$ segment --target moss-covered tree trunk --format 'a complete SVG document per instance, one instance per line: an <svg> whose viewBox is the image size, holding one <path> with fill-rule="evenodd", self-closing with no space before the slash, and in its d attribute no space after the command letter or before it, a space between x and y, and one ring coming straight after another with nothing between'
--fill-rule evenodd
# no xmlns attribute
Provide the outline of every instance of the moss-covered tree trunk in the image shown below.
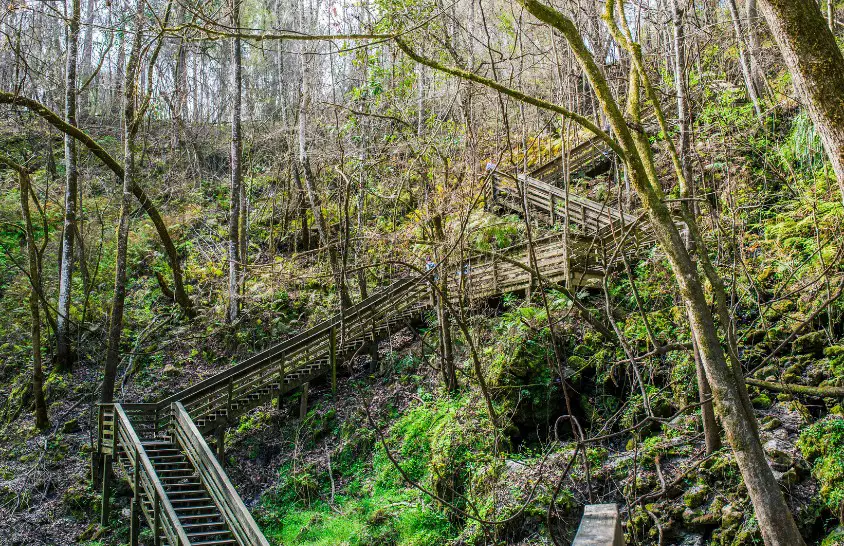
<svg viewBox="0 0 844 546"><path fill-rule="evenodd" d="M49 426L49 422L44 391L44 384L43 361L41 347L40 301L43 297L41 271L37 246L35 242L33 225L29 206L30 184L30 173L26 168L0 153L0 165L6 164L18 173L20 200L20 207L24 226L28 263L28 274L31 288L29 303L31 318L31 338L33 366L32 388L33 388L35 424L39 430L44 430Z"/></svg>
<svg viewBox="0 0 844 546"><path fill-rule="evenodd" d="M680 293L687 307L692 333L697 342L702 364L709 380L717 409L755 510L765 543L769 546L798 546L804 544L787 504L766 460L759 437L757 423L746 395L740 369L729 365L719 338L715 319L705 296L702 280L676 226L659 188L659 181L647 169L648 157L643 157L604 76L574 23L562 13L537 0L520 0L527 10L540 20L552 26L565 37L595 92L597 100L617 138L630 180L640 197L657 241L665 253L677 281Z"/></svg>
<svg viewBox="0 0 844 546"><path fill-rule="evenodd" d="M844 201L844 57L815 0L758 0L758 4L777 43L792 76L793 84L802 104L807 110L821 138L835 173Z"/></svg>
<svg viewBox="0 0 844 546"><path fill-rule="evenodd" d="M57 305L56 360L59 370L70 371L73 360L70 343L70 324L71 290L73 278L74 244L76 229L78 174L76 140L66 132L64 136L65 172L66 176L64 221L59 260L59 289ZM76 127L78 45L80 20L80 0L72 0L67 37L65 84L65 122Z"/></svg>

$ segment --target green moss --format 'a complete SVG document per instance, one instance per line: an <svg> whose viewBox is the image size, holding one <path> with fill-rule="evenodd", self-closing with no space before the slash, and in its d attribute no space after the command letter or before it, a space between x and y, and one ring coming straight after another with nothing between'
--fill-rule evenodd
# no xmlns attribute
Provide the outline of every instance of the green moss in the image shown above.
<svg viewBox="0 0 844 546"><path fill-rule="evenodd" d="M797 445L803 455L812 465L812 474L818 481L820 485L820 495L826 507L836 513L844 500L844 419L836 418L827 418L808 427L800 436Z"/></svg>
<svg viewBox="0 0 844 546"><path fill-rule="evenodd" d="M763 393L751 399L755 408L765 409L769 408L773 404L770 398L767 394Z"/></svg>

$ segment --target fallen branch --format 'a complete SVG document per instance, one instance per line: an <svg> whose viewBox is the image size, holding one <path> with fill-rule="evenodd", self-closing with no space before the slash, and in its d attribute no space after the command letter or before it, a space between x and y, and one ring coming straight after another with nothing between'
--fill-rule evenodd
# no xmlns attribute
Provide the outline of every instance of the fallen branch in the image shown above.
<svg viewBox="0 0 844 546"><path fill-rule="evenodd" d="M775 392L779 392L793 394L802 394L821 398L826 397L844 397L844 387L815 387L789 383L765 381L746 377L745 382L749 385Z"/></svg>

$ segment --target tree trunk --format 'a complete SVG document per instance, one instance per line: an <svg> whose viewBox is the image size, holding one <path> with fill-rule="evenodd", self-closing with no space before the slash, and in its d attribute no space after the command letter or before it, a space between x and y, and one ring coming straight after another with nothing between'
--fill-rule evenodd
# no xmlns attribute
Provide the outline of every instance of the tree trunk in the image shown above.
<svg viewBox="0 0 844 546"><path fill-rule="evenodd" d="M750 64L751 78L759 96L765 95L767 86L764 73L759 63L760 48L758 27L759 25L759 19L756 0L746 0L745 8L747 25L748 47L748 55Z"/></svg>
<svg viewBox="0 0 844 546"><path fill-rule="evenodd" d="M754 84L750 63L747 58L747 54L744 39L744 34L735 0L727 0L727 4L730 12L736 37L740 65L748 96L752 103L757 116L761 122L762 113L759 101L757 88Z"/></svg>
<svg viewBox="0 0 844 546"><path fill-rule="evenodd" d="M82 75L83 79L89 77L92 72L93 66L92 67L93 49L94 23L96 8L96 0L87 0L86 6L85 25L85 32L83 40L82 55L80 62L79 73ZM88 111L88 100L83 100L82 112L83 118L87 117Z"/></svg>
<svg viewBox="0 0 844 546"><path fill-rule="evenodd" d="M38 248L35 242L34 232L29 205L30 183L30 174L23 166L0 154L0 164L6 164L18 173L19 181L20 205L25 232L28 262L28 273L31 287L29 301L31 320L31 338L33 362L33 370L32 389L33 387L35 425L40 430L44 430L49 426L49 422L44 392L44 377L42 361L40 311L39 300L43 298L41 271L38 253Z"/></svg>
<svg viewBox="0 0 844 546"><path fill-rule="evenodd" d="M623 152L623 156L631 182L641 199L657 241L665 253L677 281L680 293L688 308L692 334L697 341L703 366L709 379L717 409L754 507L764 541L769 546L798 546L804 544L787 504L766 460L760 441L755 417L739 385L743 385L742 372L729 365L719 339L715 320L705 297L702 280L685 246L661 193L658 180L649 176L630 131L605 78L572 21L563 14L537 0L519 0L529 12L542 21L556 28L568 41L573 53L585 72ZM613 14L612 2L606 12Z"/></svg>
<svg viewBox="0 0 844 546"><path fill-rule="evenodd" d="M820 136L835 173L844 202L844 92L844 57L814 0L758 0L760 8L777 43L792 77L793 83L802 104L807 110Z"/></svg>
<svg viewBox="0 0 844 546"><path fill-rule="evenodd" d="M114 292L108 330L108 339L103 382L101 394L101 403L113 402L116 373L120 358L119 346L121 339L126 291L127 267L127 253L132 190L136 170L134 144L138 125L135 111L138 67L140 60L141 37L143 29L145 4L143 0L137 0L134 33L129 57L127 61L124 82L124 169L122 199L117 234L117 247Z"/></svg>
<svg viewBox="0 0 844 546"><path fill-rule="evenodd" d="M236 36L232 39L231 49L232 63L232 114L231 137L231 181L228 242L228 258L229 266L227 322L235 322L239 316L240 282L240 239L239 232L241 216L242 154L241 126L242 72L241 43L240 38ZM240 0L232 0L232 24L235 29L239 27Z"/></svg>
<svg viewBox="0 0 844 546"><path fill-rule="evenodd" d="M686 192L690 198L695 195L694 180L691 167L690 152L691 137L690 133L691 119L687 97L685 43L683 19L678 0L672 0L672 28L674 36L673 45L674 45L673 56L675 76L675 86L677 97L677 113L679 128L679 154L684 176L687 182ZM720 448L720 436L710 396L711 391L698 350L696 342L693 338L695 368L698 382L699 398L701 405L701 418L708 454ZM690 207L690 214L694 214L695 207Z"/></svg>
<svg viewBox="0 0 844 546"><path fill-rule="evenodd" d="M447 264L438 252L435 257L438 264L437 268L439 273L438 278L439 293L436 298L436 309L440 336L441 364L444 386L449 391L454 391L458 388L454 360L454 351L451 330L451 318L447 308L449 299ZM446 242L443 228L441 215L437 214L432 221L435 239L442 245Z"/></svg>
<svg viewBox="0 0 844 546"><path fill-rule="evenodd" d="M57 306L57 323L56 338L57 348L56 359L58 368L64 372L72 369L73 358L70 343L70 321L71 289L73 277L74 242L76 226L78 179L76 140L66 133L64 139L64 147L66 176L64 221L61 246L59 277L59 290ZM80 11L80 0L71 0L71 11L67 36L65 107L65 122L76 127L77 85L77 66Z"/></svg>

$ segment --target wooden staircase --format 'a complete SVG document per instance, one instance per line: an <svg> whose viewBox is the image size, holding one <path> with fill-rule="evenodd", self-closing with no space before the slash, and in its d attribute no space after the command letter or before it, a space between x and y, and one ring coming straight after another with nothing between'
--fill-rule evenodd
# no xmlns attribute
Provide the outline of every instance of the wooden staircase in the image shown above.
<svg viewBox="0 0 844 546"><path fill-rule="evenodd" d="M235 366L152 404L108 404L100 406L97 454L101 455L103 496L102 522L107 525L112 474L128 482L132 490L130 543L137 546L141 519L152 529L155 544L220 546L237 545L269 546L203 436L223 431L245 413L283 396L319 377L328 376L335 390L338 362L404 327L432 303L429 281L441 272L434 270L424 275L400 279L353 306L315 326L254 355ZM544 277L559 281L567 272L576 284L589 285L601 279L607 265L601 263L594 236L621 223L630 224L635 219L587 199L568 195L569 208L560 190L533 177L494 177L499 187L491 186L491 197L513 195L516 188L527 192L531 206L544 213L553 227L562 210L569 210L570 222L590 237L551 235L532 242L540 271ZM502 251L474 256L447 273L450 279L452 297L464 290L469 302L508 292L530 289L536 278L530 273L527 245L518 245ZM591 154L602 154L600 148L593 147Z"/></svg>

